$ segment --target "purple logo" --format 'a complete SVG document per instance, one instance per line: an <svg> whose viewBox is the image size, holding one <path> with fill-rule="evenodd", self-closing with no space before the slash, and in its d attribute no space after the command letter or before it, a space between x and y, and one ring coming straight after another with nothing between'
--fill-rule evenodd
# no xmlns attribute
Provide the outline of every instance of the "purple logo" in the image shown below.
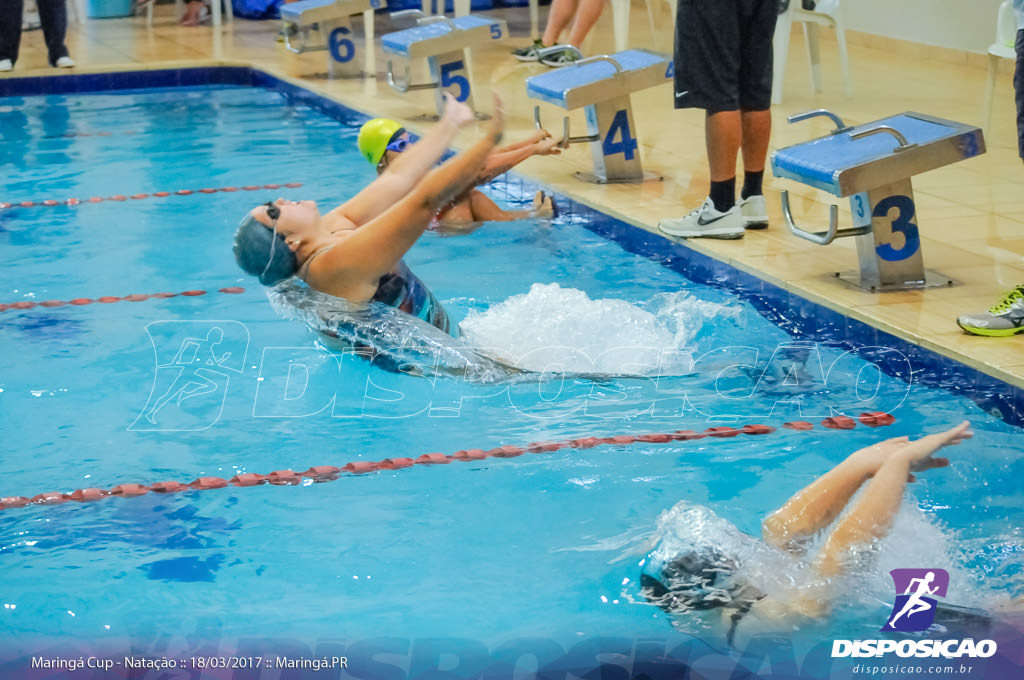
<svg viewBox="0 0 1024 680"><path fill-rule="evenodd" d="M931 569L895 569L889 572L894 582L896 597L890 617L881 631L891 631L912 632L925 630L931 626L934 620L937 601L934 596L945 598L950 577L945 570L936 568Z"/></svg>

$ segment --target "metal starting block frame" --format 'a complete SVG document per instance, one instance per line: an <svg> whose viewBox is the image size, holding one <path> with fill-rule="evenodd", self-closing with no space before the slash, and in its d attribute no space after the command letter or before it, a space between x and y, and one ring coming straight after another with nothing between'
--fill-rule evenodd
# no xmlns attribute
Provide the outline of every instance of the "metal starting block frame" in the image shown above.
<svg viewBox="0 0 1024 680"><path fill-rule="evenodd" d="M468 59L468 50L491 41L501 40L508 34L505 20L478 15L467 14L453 19L440 15L419 18L417 26L383 35L381 41L383 51L406 60L405 73L401 81L396 79L392 59L387 60L387 84L400 93L428 89L434 89L437 115L442 116L444 107L444 91L450 91L457 101L465 103L475 111ZM412 61L423 58L427 60L430 81L412 85L410 73Z"/></svg>
<svg viewBox="0 0 1024 680"><path fill-rule="evenodd" d="M563 134L559 144L563 148L573 143L589 142L593 158L594 173L575 173L577 178L594 183L633 183L652 178L662 179L659 175L651 174L645 177L640 158L630 100L630 93L669 81L673 76L673 61L668 56L645 50L626 50L615 54L590 57L561 68L527 78L527 95L570 111L579 108L585 108L587 135L570 137L568 116L563 117ZM534 106L535 125L541 129L540 107Z"/></svg>
<svg viewBox="0 0 1024 680"><path fill-rule="evenodd" d="M280 5L280 13L284 26L286 48L297 54L313 51L328 51L328 77L361 77L365 75L364 66L366 59L362 57L355 41L350 18L359 14L363 15L365 51L373 50L374 40L374 11L387 6L386 0L301 0L297 2ZM289 24L294 27L299 44L293 44L293 36ZM315 40L311 35L315 32L319 33L319 38Z"/></svg>
<svg viewBox="0 0 1024 680"><path fill-rule="evenodd" d="M836 272L836 277L865 291L876 292L956 285L949 277L925 269L911 180L911 176L982 154L986 151L982 130L978 127L913 112L907 112L855 127L846 126L837 115L823 108L792 116L787 120L791 123L818 116L829 116L837 126L830 135L774 151L770 160L774 175L806 184L840 197L850 197L853 227L838 228L838 206L831 205L829 226L824 231L811 232L797 226L791 213L788 191L782 191L782 208L788 227L793 234L821 245L828 245L837 238L856 237L860 270L850 272Z"/></svg>

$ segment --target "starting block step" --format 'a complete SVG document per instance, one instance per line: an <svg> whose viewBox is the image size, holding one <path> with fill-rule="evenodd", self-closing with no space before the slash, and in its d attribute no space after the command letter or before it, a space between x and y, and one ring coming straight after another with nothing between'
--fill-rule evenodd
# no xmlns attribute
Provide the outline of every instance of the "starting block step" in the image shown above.
<svg viewBox="0 0 1024 680"><path fill-rule="evenodd" d="M508 34L505 20L471 14L452 19L442 16L430 16L420 19L418 26L382 35L381 43L383 51L406 60L405 78L403 83L396 80L390 59L387 68L388 81L392 88L403 93L413 90L434 89L438 116L443 113L443 91L449 90L458 101L465 102L472 108L472 88L468 61L471 49L491 41L501 40ZM426 58L430 75L430 82L419 84L411 84L409 75L411 61Z"/></svg>
<svg viewBox="0 0 1024 680"><path fill-rule="evenodd" d="M527 79L527 94L531 97L570 110L583 107L604 100L628 95L632 92L661 84L672 77L672 61L661 55L640 50L628 50L595 61L583 60L576 65L556 69Z"/></svg>
<svg viewBox="0 0 1024 680"><path fill-rule="evenodd" d="M443 18L443 21L431 21L422 25L382 35L381 42L384 51L409 59L427 58L460 49L475 47L488 41L503 39L507 33L506 21L478 15L467 15L451 19ZM428 21L439 17L427 17Z"/></svg>
<svg viewBox="0 0 1024 680"><path fill-rule="evenodd" d="M640 160L630 100L630 93L667 82L673 78L673 61L668 56L644 50L628 50L610 55L602 55L580 60L573 64L528 78L526 83L528 96L567 110L585 108L588 135L579 137L570 137L568 116L563 119L562 147L577 142L590 142L594 163L594 173L577 173L578 178L599 183L642 181L645 177ZM539 107L535 107L536 126L541 127Z"/></svg>
<svg viewBox="0 0 1024 680"><path fill-rule="evenodd" d="M853 227L838 229L838 206L831 205L829 226L823 231L808 231L797 226L792 215L787 191L782 192L783 213L792 234L824 246L841 237L856 237L860 268L857 272L836 274L840 279L871 292L911 289L955 283L947 277L925 270L911 180L912 176L985 153L985 144L981 128L914 112L906 112L854 127L845 126L836 114L820 109L789 117L791 123L817 116L829 116L838 127L829 135L772 152L771 166L775 176L800 182L839 197L850 197Z"/></svg>
<svg viewBox="0 0 1024 680"><path fill-rule="evenodd" d="M980 128L910 112L906 112L776 151L773 157L773 171L776 175L810 185L839 197L843 197L947 165L984 152L984 144ZM902 136L901 140L887 130L894 130ZM884 134L870 133L878 129Z"/></svg>
<svg viewBox="0 0 1024 680"><path fill-rule="evenodd" d="M280 15L283 22L286 46L291 52L299 53L328 50L328 72L331 77L360 76L364 73L351 26L350 17L360 14L364 17L364 44L367 52L372 51L374 27L374 11L386 6L386 0L298 0L300 1L280 5ZM320 35L319 42L313 42L310 34L316 30Z"/></svg>

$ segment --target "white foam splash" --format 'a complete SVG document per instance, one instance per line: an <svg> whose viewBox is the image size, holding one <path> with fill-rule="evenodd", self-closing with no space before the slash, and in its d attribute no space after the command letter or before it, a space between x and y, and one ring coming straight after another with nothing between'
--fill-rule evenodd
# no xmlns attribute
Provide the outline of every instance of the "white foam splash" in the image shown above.
<svg viewBox="0 0 1024 680"><path fill-rule="evenodd" d="M617 299L592 299L583 291L552 284L534 284L528 293L514 296L482 312L473 312L459 325L464 339L471 347L486 348L487 353L508 358L516 365L527 370L615 375L678 375L688 373L692 367L692 354L687 348L707 319L720 315L739 316L740 308L700 300L685 292L658 295L642 307Z"/></svg>

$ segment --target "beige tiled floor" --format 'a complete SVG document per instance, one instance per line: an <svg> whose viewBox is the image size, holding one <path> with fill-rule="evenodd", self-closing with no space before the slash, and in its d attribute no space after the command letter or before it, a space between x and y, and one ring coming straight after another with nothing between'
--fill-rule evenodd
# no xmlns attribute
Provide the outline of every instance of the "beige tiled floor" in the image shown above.
<svg viewBox="0 0 1024 680"><path fill-rule="evenodd" d="M913 178L926 265L962 282L956 287L872 295L847 287L830 276L832 272L856 268L856 252L849 239L822 248L784 232L778 191L790 189L794 213L805 223L825 222L830 196L785 180L766 179L773 227L766 232L750 233L741 241L692 241L687 245L851 316L967 363L1018 386L1024 386L1024 338L988 339L963 335L953 321L958 312L983 310L1024 278L1024 167L1016 154L1010 61L1000 71L992 125L986 130L987 154ZM812 94L802 34L797 28L792 38L782 104L773 108L773 149L826 134L831 126L823 119L788 126L786 115L820 107L832 109L850 123L863 123L909 109L967 123L980 123L987 62L984 57L850 33L855 97L844 97L834 42L823 43L824 92ZM172 5L158 5L152 28L141 18L93 20L69 27L68 45L81 71L146 68L195 61L245 63L290 78L361 111L398 118L415 130L425 124L415 117L433 108L431 93L400 95L390 90L379 72L377 79L330 81L316 75L326 71L324 53L290 54L274 39L277 23L239 20L217 32L210 27L184 28L176 24ZM531 158L518 169L566 194L651 231L659 218L687 211L706 196L708 176L704 154L702 112L672 110L669 84L636 93L632 100L645 168L663 174L664 180L635 185L590 186L573 178L572 172L591 168L590 150L577 144L559 158ZM505 99L510 140L531 130L533 101L526 98L523 80L545 67L514 61L503 44L474 52L476 91L495 88ZM645 3L633 3L630 45L669 48L672 38L666 9L655 6L658 32L652 36ZM22 55L14 75L47 73L40 32L23 36ZM611 51L611 17L608 11L583 49L590 53ZM515 46L527 42L527 12L524 8L496 11L510 22ZM561 111L544 107L545 124L557 130ZM582 115L572 114L574 130L582 127ZM843 199L840 213L848 224L849 210ZM377 72L385 63L379 52L375 57ZM389 20L378 16L378 35Z"/></svg>

